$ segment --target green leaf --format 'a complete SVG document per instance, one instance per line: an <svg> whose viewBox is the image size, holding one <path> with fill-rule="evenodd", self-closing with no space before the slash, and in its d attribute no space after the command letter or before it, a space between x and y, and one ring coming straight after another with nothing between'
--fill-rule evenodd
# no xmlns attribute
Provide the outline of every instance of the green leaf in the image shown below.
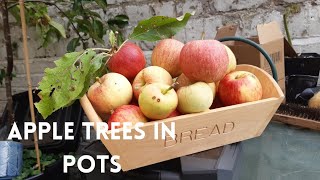
<svg viewBox="0 0 320 180"><path fill-rule="evenodd" d="M140 21L137 26L137 27L134 28L133 32L130 36L129 39L135 40L154 41L160 40L165 38L169 38L173 36L178 32L184 28L188 21L191 16L194 15L194 12L190 13L187 13L183 16L177 18L173 18L164 16L156 16L149 19Z"/></svg>
<svg viewBox="0 0 320 180"><path fill-rule="evenodd" d="M102 9L106 9L107 7L107 1L105 0L95 0L95 1Z"/></svg>
<svg viewBox="0 0 320 180"><path fill-rule="evenodd" d="M52 20L48 22L50 23L49 24L57 30L58 30L58 31L62 37L66 38L66 33L64 28L63 25L62 25L59 23L56 22Z"/></svg>
<svg viewBox="0 0 320 180"><path fill-rule="evenodd" d="M76 48L76 47L80 46L80 38L74 38L68 43L67 47L67 51L70 52L74 52Z"/></svg>
<svg viewBox="0 0 320 180"><path fill-rule="evenodd" d="M96 74L99 69L104 65L103 60L106 55L102 53L97 55L91 48L83 52L78 52L68 53L58 60L54 62L57 66L51 69L49 68L45 69L45 74L43 78L39 84L40 94L39 94L42 98L39 103L34 103L37 109L45 119L54 112L59 109L68 106L77 99L80 99L83 95L88 89L91 81Z"/></svg>
<svg viewBox="0 0 320 180"><path fill-rule="evenodd" d="M117 40L117 39L114 32L112 31L110 31L109 36L109 41L111 46L114 47L116 46Z"/></svg>
<svg viewBox="0 0 320 180"><path fill-rule="evenodd" d="M129 21L129 17L125 15L118 15L113 18L108 20L107 22L109 26L115 26L115 25L119 27L119 28L123 28L128 25Z"/></svg>

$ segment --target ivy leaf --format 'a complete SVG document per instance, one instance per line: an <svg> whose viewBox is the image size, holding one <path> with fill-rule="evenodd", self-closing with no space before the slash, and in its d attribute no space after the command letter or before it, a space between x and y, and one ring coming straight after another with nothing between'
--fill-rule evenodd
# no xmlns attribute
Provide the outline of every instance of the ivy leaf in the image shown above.
<svg viewBox="0 0 320 180"><path fill-rule="evenodd" d="M105 0L95 0L95 1L98 5L104 9L108 8L107 7L107 1Z"/></svg>
<svg viewBox="0 0 320 180"><path fill-rule="evenodd" d="M61 26L61 24L56 22L52 20L51 21L50 19L49 24L57 30L58 30L58 31L62 37L66 38L66 33L64 28L62 24Z"/></svg>
<svg viewBox="0 0 320 180"><path fill-rule="evenodd" d="M76 48L76 47L80 46L80 38L74 38L68 43L67 47L67 51L70 52L74 52Z"/></svg>
<svg viewBox="0 0 320 180"><path fill-rule="evenodd" d="M40 95L42 97L41 101L34 104L43 117L44 119L57 110L68 105L76 99L80 99L79 95L83 90L86 79L90 69L90 61L96 54L93 50L89 50L84 53L80 52L69 53L60 58L59 60L55 61L56 67L51 69L45 69L45 74L38 87L41 90Z"/></svg>
<svg viewBox="0 0 320 180"><path fill-rule="evenodd" d="M129 39L136 40L155 41L160 40L165 38L169 38L173 36L178 32L184 28L188 21L191 16L194 15L194 12L190 13L187 13L181 17L175 18L163 16L156 16L149 19L140 21L136 27L134 28L133 32L130 36Z"/></svg>

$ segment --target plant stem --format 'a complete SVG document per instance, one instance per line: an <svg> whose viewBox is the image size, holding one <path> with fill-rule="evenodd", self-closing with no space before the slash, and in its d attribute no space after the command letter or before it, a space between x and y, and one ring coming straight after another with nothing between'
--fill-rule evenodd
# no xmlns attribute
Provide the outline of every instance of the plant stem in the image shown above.
<svg viewBox="0 0 320 180"><path fill-rule="evenodd" d="M20 12L21 21L23 40L23 50L25 65L27 77L28 87L29 106L30 108L31 119L34 124L36 124L34 108L32 90L32 85L30 69L29 62L29 54L27 42L27 31L25 15L24 2L24 0L19 0ZM42 171L41 170L41 166L39 149L38 140L37 130L33 133L34 137L34 142L37 160L37 164L38 170Z"/></svg>
<svg viewBox="0 0 320 180"><path fill-rule="evenodd" d="M168 88L166 90L162 92L162 94L166 94L171 90L178 84L180 83L176 82L174 83Z"/></svg>
<svg viewBox="0 0 320 180"><path fill-rule="evenodd" d="M10 30L8 14L7 1L5 0L3 0L0 6L3 18L3 24L4 28L3 33L4 31L4 37L6 48L7 60L7 64L5 80L6 91L7 101L7 111L8 117L7 121L9 129L13 123L13 109L12 90L11 83L12 79L13 61L13 51L12 47Z"/></svg>
<svg viewBox="0 0 320 180"><path fill-rule="evenodd" d="M287 15L285 12L283 16L283 21L285 30L287 37L288 42L292 47L292 42L290 34L288 27L287 19Z"/></svg>

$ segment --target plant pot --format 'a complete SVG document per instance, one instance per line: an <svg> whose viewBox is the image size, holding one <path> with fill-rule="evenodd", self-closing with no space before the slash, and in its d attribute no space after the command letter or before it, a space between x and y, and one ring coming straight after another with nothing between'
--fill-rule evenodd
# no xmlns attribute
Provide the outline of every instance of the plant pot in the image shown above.
<svg viewBox="0 0 320 180"><path fill-rule="evenodd" d="M57 135L62 136L62 140L53 140L52 130L48 133L44 134L43 140L39 141L39 147L43 153L58 153L62 152L66 153L71 152L75 152L79 145L81 130L81 124L83 117L83 112L80 105L79 101L75 101L73 105L59 110L55 112L46 119L44 120L39 112L35 109L36 122L48 122L52 125L53 122L57 122ZM29 105L28 92L24 92L13 95L13 102L14 118L21 134L25 133L24 132L24 122L31 122L30 109ZM73 131L74 140L65 140L64 137L65 122L73 122L74 126L72 127ZM30 149L34 148L33 138L33 134L29 134L28 140L22 140L21 142L25 148ZM33 91L33 96L34 102L41 101L37 94L37 91ZM4 109L1 123L2 122L6 122L7 116L7 111Z"/></svg>
<svg viewBox="0 0 320 180"><path fill-rule="evenodd" d="M23 145L20 143L12 141L0 141L0 179L11 179L16 176L20 175L22 168L23 161L22 157L23 153Z"/></svg>
<svg viewBox="0 0 320 180"><path fill-rule="evenodd" d="M298 96L301 93L306 89L309 88L313 88L317 86L318 77L320 72L320 55L316 53L303 53L297 57L286 57L285 60L286 87L286 101L289 103L294 103L303 105L307 105L308 99L304 101L299 100Z"/></svg>
<svg viewBox="0 0 320 180"><path fill-rule="evenodd" d="M55 162L47 166L46 167L44 171L40 174L27 178L25 179L28 180L68 180L68 174L64 173L63 172L63 161L64 160L60 159Z"/></svg>

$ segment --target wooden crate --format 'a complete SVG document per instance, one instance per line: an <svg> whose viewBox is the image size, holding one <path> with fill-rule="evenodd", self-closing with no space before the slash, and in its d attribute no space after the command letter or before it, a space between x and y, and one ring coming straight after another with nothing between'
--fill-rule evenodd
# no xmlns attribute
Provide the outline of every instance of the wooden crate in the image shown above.
<svg viewBox="0 0 320 180"><path fill-rule="evenodd" d="M238 65L236 70L241 70L248 71L256 75L259 79L263 88L263 99L258 101L209 110L205 112L185 115L166 119L159 121L165 123L169 128L172 121L175 122L176 139L154 140L154 129L153 122L148 122L141 128L146 134L145 138L141 140L113 140L100 138L101 140L111 154L120 156L120 160L118 161L121 165L123 171L134 169L163 161L179 157L206 150L260 136L275 113L280 104L285 97L279 86L267 72L257 67L249 65ZM87 116L91 122L101 122L101 119L94 110L86 94L80 101Z"/></svg>

